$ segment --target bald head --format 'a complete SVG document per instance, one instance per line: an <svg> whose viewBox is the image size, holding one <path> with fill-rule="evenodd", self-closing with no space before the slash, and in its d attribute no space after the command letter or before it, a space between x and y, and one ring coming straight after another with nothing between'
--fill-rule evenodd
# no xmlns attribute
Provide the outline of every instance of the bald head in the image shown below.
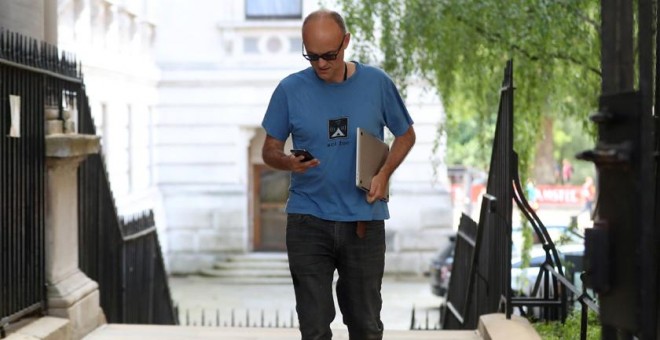
<svg viewBox="0 0 660 340"><path fill-rule="evenodd" d="M323 21L330 21L335 23L340 30L342 35L346 34L347 30L346 25L342 16L338 12L325 9L319 9L309 14L305 19L302 26L303 34L305 30L305 27L309 24L316 24Z"/></svg>
<svg viewBox="0 0 660 340"><path fill-rule="evenodd" d="M343 18L337 12L323 9L310 13L305 19L302 26L303 54L310 62L319 78L327 82L340 82L346 79L347 70L348 68L344 60L344 51L350 43L350 33L347 32Z"/></svg>

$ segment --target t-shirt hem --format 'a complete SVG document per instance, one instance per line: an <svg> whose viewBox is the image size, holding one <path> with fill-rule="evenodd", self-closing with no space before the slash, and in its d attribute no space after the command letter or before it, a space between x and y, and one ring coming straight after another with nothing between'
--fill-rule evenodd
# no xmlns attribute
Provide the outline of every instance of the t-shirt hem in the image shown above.
<svg viewBox="0 0 660 340"><path fill-rule="evenodd" d="M383 216L378 215L366 216L362 215L358 216L347 216L335 214L329 214L316 211L309 211L302 209L288 208L285 210L287 214L306 214L314 216L321 219L332 221L345 222L363 221L367 221L386 220L390 218L389 214L381 215Z"/></svg>

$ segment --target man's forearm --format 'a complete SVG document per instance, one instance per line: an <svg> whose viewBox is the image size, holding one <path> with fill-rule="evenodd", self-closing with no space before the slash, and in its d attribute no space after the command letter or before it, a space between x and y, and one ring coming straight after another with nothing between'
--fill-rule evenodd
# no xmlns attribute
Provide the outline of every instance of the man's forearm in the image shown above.
<svg viewBox="0 0 660 340"><path fill-rule="evenodd" d="M285 143L267 135L262 150L262 158L266 164L276 169L300 173L304 173L307 169L315 167L319 165L321 161L314 159L307 161L303 161L303 156L301 155L297 156L285 154L283 150Z"/></svg>
<svg viewBox="0 0 660 340"><path fill-rule="evenodd" d="M262 149L262 158L266 164L276 169L283 170L290 170L290 160L288 160L288 156L283 152L285 142L277 139L267 134Z"/></svg>
<svg viewBox="0 0 660 340"><path fill-rule="evenodd" d="M262 157L265 163L270 166L276 169L281 170L290 170L290 162L289 158L283 151L276 149L265 149L262 153Z"/></svg>
<svg viewBox="0 0 660 340"><path fill-rule="evenodd" d="M413 127L411 125L408 130L408 131L394 140L387 158L384 164L378 172L385 174L388 179L403 161L415 143L416 137Z"/></svg>

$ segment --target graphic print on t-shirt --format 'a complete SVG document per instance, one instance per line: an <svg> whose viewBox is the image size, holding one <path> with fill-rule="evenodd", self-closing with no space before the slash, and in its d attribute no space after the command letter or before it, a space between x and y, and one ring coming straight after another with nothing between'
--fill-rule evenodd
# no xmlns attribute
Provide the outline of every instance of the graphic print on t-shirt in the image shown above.
<svg viewBox="0 0 660 340"><path fill-rule="evenodd" d="M342 118L328 120L328 124L329 130L328 129L329 135L329 139L344 138L348 137L348 120L347 116Z"/></svg>

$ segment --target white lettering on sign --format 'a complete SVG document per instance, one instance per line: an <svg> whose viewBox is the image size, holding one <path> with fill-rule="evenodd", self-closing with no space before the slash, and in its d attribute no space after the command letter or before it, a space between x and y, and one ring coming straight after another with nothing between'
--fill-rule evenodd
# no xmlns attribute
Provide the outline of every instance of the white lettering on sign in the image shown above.
<svg viewBox="0 0 660 340"><path fill-rule="evenodd" d="M540 203L570 204L575 204L579 203L579 196L578 194L579 190L579 186L547 186L539 185L537 189L539 194L538 201Z"/></svg>

